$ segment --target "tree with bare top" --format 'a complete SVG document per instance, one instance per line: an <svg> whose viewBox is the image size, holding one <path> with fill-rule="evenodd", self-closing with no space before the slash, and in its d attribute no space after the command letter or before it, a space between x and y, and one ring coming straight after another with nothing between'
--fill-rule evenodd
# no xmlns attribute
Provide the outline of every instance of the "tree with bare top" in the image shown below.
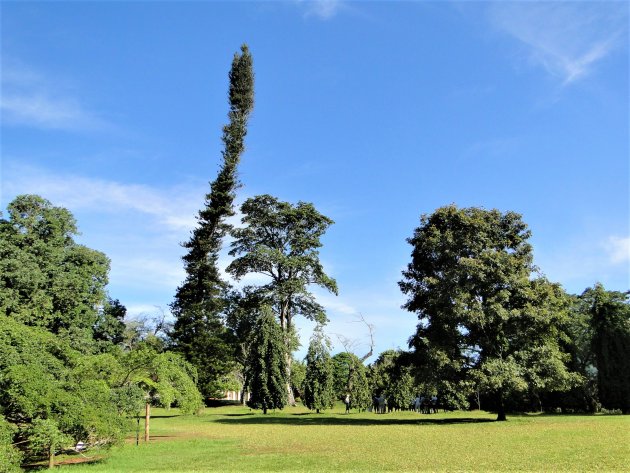
<svg viewBox="0 0 630 473"><path fill-rule="evenodd" d="M340 334L336 334L345 351L335 356L341 363L346 365L343 370L344 379L343 396L348 395L351 407L361 410L366 409L372 402L367 376L367 372L364 362L373 355L374 343L374 326L366 321L363 315L359 313L354 323L359 323L363 324L367 327L369 335L369 350L364 355L360 357L355 354L359 341Z"/></svg>

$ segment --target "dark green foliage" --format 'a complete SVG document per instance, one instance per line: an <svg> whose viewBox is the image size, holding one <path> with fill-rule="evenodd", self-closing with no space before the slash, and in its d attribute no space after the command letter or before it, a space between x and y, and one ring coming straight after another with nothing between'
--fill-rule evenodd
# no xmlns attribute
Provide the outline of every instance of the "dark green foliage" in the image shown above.
<svg viewBox="0 0 630 473"><path fill-rule="evenodd" d="M354 354L346 352L341 352L336 354L332 357L333 371L333 387L336 399L343 400L348 392L348 383L350 375L350 369L358 359Z"/></svg>
<svg viewBox="0 0 630 473"><path fill-rule="evenodd" d="M248 363L250 345L257 322L260 317L262 309L267 302L262 294L251 287L246 287L241 291L231 291L226 299L227 304L226 313L226 323L231 332L236 343L235 356L237 363L233 373L235 378L240 381L241 397L241 401L244 402L244 392L248 382L248 372L245 368Z"/></svg>
<svg viewBox="0 0 630 473"><path fill-rule="evenodd" d="M370 367L370 387L373 396L383 395L387 400L389 409L407 409L418 392L418 388L415 381L409 361L408 353L400 351L391 350L387 350L381 353L377 359Z"/></svg>
<svg viewBox="0 0 630 473"><path fill-rule="evenodd" d="M400 354L401 353L394 350L387 350L382 352L370 367L369 374L369 381L373 396L378 396L385 393L393 381L392 377L393 369Z"/></svg>
<svg viewBox="0 0 630 473"><path fill-rule="evenodd" d="M319 413L322 410L332 407L335 399L333 369L333 365L329 351L330 343L323 332L322 326L318 325L315 329L309 345L306 360L306 371L304 383L304 391L303 402L306 407Z"/></svg>
<svg viewBox="0 0 630 473"><path fill-rule="evenodd" d="M593 331L592 346L597 369L597 382L600 402L605 409L620 409L624 413L630 413L630 307L628 293L606 291L600 283L591 288L587 289L580 297L587 305L590 314Z"/></svg>
<svg viewBox="0 0 630 473"><path fill-rule="evenodd" d="M287 386L286 349L283 333L270 308L265 306L255 325L255 329L252 333L247 368L247 377L249 381L249 388L251 396L248 405L255 409L262 409L265 415L269 409L281 409L287 404Z"/></svg>
<svg viewBox="0 0 630 473"><path fill-rule="evenodd" d="M297 360L293 360L291 365L290 384L295 398L302 398L303 396L304 382L306 374L306 365L304 362Z"/></svg>
<svg viewBox="0 0 630 473"><path fill-rule="evenodd" d="M9 220L0 219L0 312L24 324L41 327L70 341L74 347L84 352L90 352L93 348L93 328L98 319L98 307L104 303L109 261L104 254L75 243L73 237L78 234L75 219L68 210L54 206L48 201L36 195L22 195L15 198L8 206Z"/></svg>
<svg viewBox="0 0 630 473"><path fill-rule="evenodd" d="M410 297L404 307L418 314L419 325L409 344L415 349L418 364L437 379L462 384L462 389L475 385L494 396L499 419L505 419L504 401L510 393L524 391L531 387L538 390L563 390L575 383L578 377L568 372L564 363L567 359L560 346L561 326L566 318L569 304L566 295L560 287L541 278L529 280L533 271L532 250L528 240L530 233L519 214L474 208L460 209L453 205L436 210L431 216L422 216L420 225L408 242L413 246L412 259L400 284L401 290Z"/></svg>
<svg viewBox="0 0 630 473"><path fill-rule="evenodd" d="M355 363L351 368L349 382L350 407L358 410L363 411L372 405L372 397L367 375L367 369L363 363Z"/></svg>
<svg viewBox="0 0 630 473"><path fill-rule="evenodd" d="M119 300L114 300L109 298L101 310L99 311L97 320L94 326L93 336L99 346L100 344L102 350L112 346L118 346L122 345L125 339L125 333L126 327L124 320L126 314L126 310L125 306L121 304Z"/></svg>
<svg viewBox="0 0 630 473"><path fill-rule="evenodd" d="M344 400L347 394L349 396L351 408L355 408L361 410L367 409L372 403L372 398L370 389L367 378L367 372L366 368L357 356L352 353L346 352L342 352L332 356L333 372L333 387L336 399Z"/></svg>
<svg viewBox="0 0 630 473"><path fill-rule="evenodd" d="M183 258L187 276L183 284L178 288L171 309L176 321L171 335L176 347L198 370L200 388L205 396L220 396L222 389L220 379L234 369L233 341L221 318L225 305L225 298L228 285L221 277L218 265L218 260L223 240L232 228L225 220L234 214L233 203L238 185L237 166L244 149L247 121L253 106L253 80L252 59L247 46L243 44L240 55L235 54L229 76L229 124L223 128L223 162L217 177L211 184L210 192L206 196L205 207L199 212L197 228L193 232L190 240L183 245L189 251Z"/></svg>

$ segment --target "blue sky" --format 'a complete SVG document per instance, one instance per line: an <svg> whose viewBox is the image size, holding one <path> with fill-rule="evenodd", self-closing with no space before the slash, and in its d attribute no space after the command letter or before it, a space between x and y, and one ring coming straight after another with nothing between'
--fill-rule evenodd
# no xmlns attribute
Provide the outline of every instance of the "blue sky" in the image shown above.
<svg viewBox="0 0 630 473"><path fill-rule="evenodd" d="M536 263L547 277L576 294L600 280L608 289L630 289L628 2L553 2L549 3L347 2L330 0L271 2L2 2L1 208L21 193L37 193L75 213L81 231L80 242L106 253L112 259L109 292L127 306L132 316L166 310L183 275L180 242L187 240L206 191L220 164L221 128L227 119L227 76L232 56L245 41L252 51L256 77L256 101L240 171L239 201L265 192L291 202L308 201L336 222L325 236L320 258L341 289L338 297L316 290L331 319L328 330L335 343L339 334L351 338L358 353L366 350L367 330L355 320L358 313L375 326L376 351L405 346L416 325L416 316L399 309L404 300L397 285L412 250L406 242L422 215L450 203L518 211L531 228ZM301 336L306 341L313 326L301 321Z"/></svg>

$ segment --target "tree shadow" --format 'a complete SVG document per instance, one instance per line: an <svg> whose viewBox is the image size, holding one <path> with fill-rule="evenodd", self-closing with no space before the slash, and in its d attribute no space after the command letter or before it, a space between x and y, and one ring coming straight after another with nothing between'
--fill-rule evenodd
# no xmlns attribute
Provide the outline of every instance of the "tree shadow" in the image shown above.
<svg viewBox="0 0 630 473"><path fill-rule="evenodd" d="M347 415L332 416L328 415L318 416L317 414L303 413L278 416L272 415L253 415L249 414L245 417L220 418L212 421L224 424L242 424L246 425L265 424L270 424L301 426L325 425L344 426L342 425L353 426L405 425L440 425L469 424L497 422L493 419L470 418L434 419L425 418L409 419L392 418L385 415L374 416L374 418L358 417Z"/></svg>

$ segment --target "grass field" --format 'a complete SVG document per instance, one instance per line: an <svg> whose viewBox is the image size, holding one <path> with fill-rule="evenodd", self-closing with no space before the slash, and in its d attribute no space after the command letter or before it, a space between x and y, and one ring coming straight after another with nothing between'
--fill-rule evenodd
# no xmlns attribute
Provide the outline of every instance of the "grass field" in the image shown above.
<svg viewBox="0 0 630 473"><path fill-rule="evenodd" d="M531 415L509 416L507 422L494 422L495 415L483 412L461 412L427 415L408 412L379 415L369 413L344 415L340 408L320 415L312 414L299 406L266 415L241 407L209 408L200 416L181 416L175 411L154 410L151 442L136 447L132 442L107 452L105 459L93 463L63 466L58 471L78 473L159 471L163 472L246 471L569 471L630 471L630 417L594 415Z"/></svg>

